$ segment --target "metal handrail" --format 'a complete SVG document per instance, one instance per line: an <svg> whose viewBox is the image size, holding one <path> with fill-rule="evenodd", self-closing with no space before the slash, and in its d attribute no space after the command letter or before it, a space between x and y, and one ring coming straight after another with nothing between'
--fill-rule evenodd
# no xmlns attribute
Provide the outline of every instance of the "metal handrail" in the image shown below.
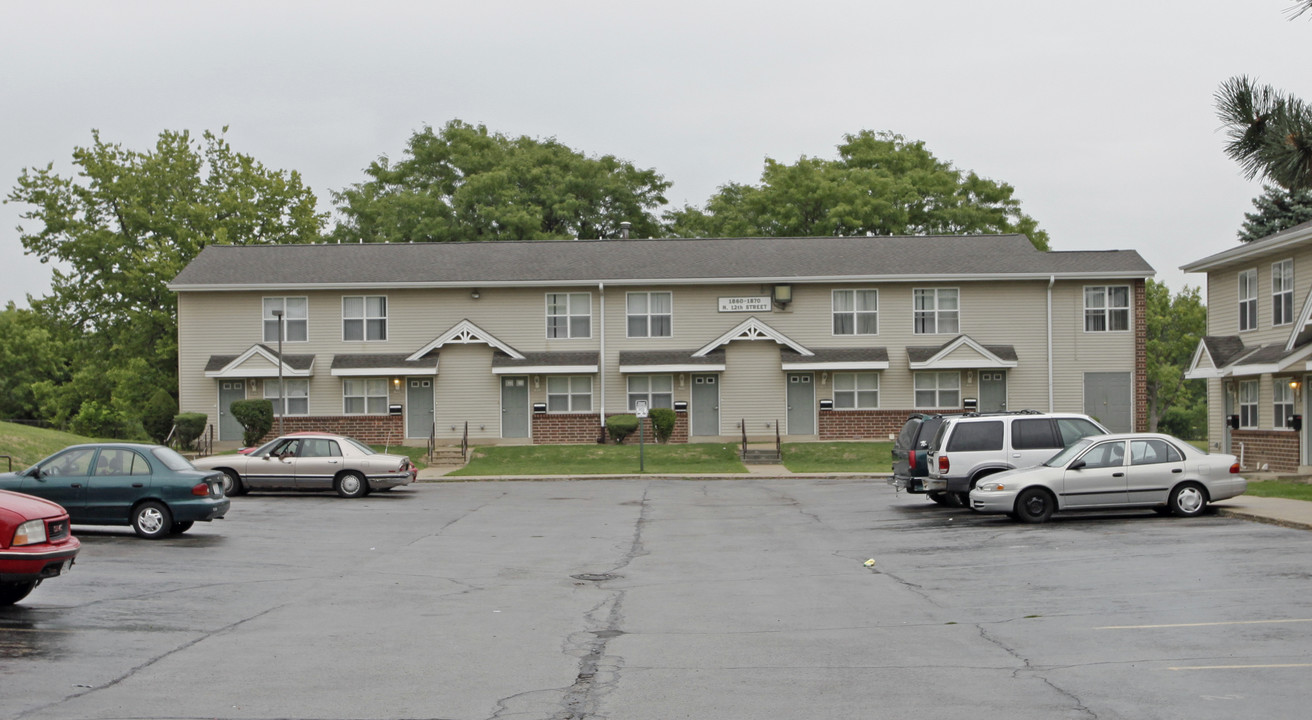
<svg viewBox="0 0 1312 720"><path fill-rule="evenodd" d="M741 453L745 458L747 451L747 435L746 431L745 418L740 420L740 426L742 434L741 447Z"/></svg>
<svg viewBox="0 0 1312 720"><path fill-rule="evenodd" d="M8 472L13 472L13 458L8 455L0 455L0 458L5 458L8 462Z"/></svg>
<svg viewBox="0 0 1312 720"><path fill-rule="evenodd" d="M779 429L779 423L777 418L774 423L776 432L776 453L780 459L782 457L781 440Z"/></svg>
<svg viewBox="0 0 1312 720"><path fill-rule="evenodd" d="M464 429L461 446L462 461L468 462L468 449L469 445L468 436L469 432L468 427L469 425L467 420L464 424Z"/></svg>
<svg viewBox="0 0 1312 720"><path fill-rule="evenodd" d="M428 462L430 465L433 461L436 443L436 424L434 420L431 427L428 440L427 451Z"/></svg>

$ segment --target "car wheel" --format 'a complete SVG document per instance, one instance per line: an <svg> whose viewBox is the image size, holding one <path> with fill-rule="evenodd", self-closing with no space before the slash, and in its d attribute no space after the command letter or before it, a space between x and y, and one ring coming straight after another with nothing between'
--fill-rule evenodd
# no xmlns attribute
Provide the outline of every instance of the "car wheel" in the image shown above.
<svg viewBox="0 0 1312 720"><path fill-rule="evenodd" d="M355 498L362 497L368 493L368 484L364 477L358 473L354 472L348 472L338 476L335 482L335 489L339 496L345 498Z"/></svg>
<svg viewBox="0 0 1312 720"><path fill-rule="evenodd" d="M944 492L932 492L928 494L928 498L935 503L942 506L950 506L953 500Z"/></svg>
<svg viewBox="0 0 1312 720"><path fill-rule="evenodd" d="M1015 516L1019 521L1027 523L1042 523L1049 519L1055 510L1055 500L1051 494L1041 488L1027 488L1018 495L1015 506Z"/></svg>
<svg viewBox="0 0 1312 720"><path fill-rule="evenodd" d="M157 539L165 537L171 533L173 524L171 513L166 505L154 500L144 502L135 508L132 515L131 525L138 536L148 539Z"/></svg>
<svg viewBox="0 0 1312 720"><path fill-rule="evenodd" d="M1169 507L1172 513L1181 517L1192 517L1200 515L1205 509L1207 502L1206 491L1202 486L1192 482L1185 482L1173 489L1169 501Z"/></svg>
<svg viewBox="0 0 1312 720"><path fill-rule="evenodd" d="M179 522L172 522L171 531L174 534L181 534L187 532L193 526L194 522L192 521L183 521Z"/></svg>
<svg viewBox="0 0 1312 720"><path fill-rule="evenodd" d="M7 583L0 584L0 606L5 606L14 604L26 597L37 584L34 580L29 582Z"/></svg>
<svg viewBox="0 0 1312 720"><path fill-rule="evenodd" d="M223 470L224 475L223 486L225 496L237 496L246 494L246 490L238 474L234 470Z"/></svg>

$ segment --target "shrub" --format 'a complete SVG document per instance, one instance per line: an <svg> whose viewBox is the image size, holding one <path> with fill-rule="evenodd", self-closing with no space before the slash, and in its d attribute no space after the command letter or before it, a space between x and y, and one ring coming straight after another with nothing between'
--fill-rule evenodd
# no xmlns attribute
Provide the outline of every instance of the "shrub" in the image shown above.
<svg viewBox="0 0 1312 720"><path fill-rule="evenodd" d="M672 435L674 430L677 418L676 412L669 408L654 408L649 411L649 416L651 420L654 435L656 440L661 443L667 443Z"/></svg>
<svg viewBox="0 0 1312 720"><path fill-rule="evenodd" d="M82 403L77 413L70 421L70 428L73 433L91 438L119 438L124 437L127 424L126 419L120 413L94 400L89 400Z"/></svg>
<svg viewBox="0 0 1312 720"><path fill-rule="evenodd" d="M243 445L252 446L258 443L271 429L273 425L273 410L272 401L268 399L249 399L231 402L230 411L243 427Z"/></svg>
<svg viewBox="0 0 1312 720"><path fill-rule="evenodd" d="M639 421L637 417L631 414L615 415L606 419L606 427L608 435L618 444L622 444L626 438L637 430L639 425Z"/></svg>
<svg viewBox="0 0 1312 720"><path fill-rule="evenodd" d="M142 409L141 417L143 428L155 443L165 443L173 424L174 418L178 411L177 403L166 390L158 389Z"/></svg>
<svg viewBox="0 0 1312 720"><path fill-rule="evenodd" d="M207 415L203 413L180 413L173 418L173 422L176 427L176 437L180 445L184 448L193 448L196 441L204 431L208 421Z"/></svg>

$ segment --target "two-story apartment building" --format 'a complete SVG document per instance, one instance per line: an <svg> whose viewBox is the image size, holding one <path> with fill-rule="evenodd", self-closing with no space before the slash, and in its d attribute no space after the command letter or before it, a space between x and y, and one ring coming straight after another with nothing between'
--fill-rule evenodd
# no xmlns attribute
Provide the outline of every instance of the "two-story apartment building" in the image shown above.
<svg viewBox="0 0 1312 720"><path fill-rule="evenodd" d="M457 441L468 427L470 441L485 443L596 442L607 416L634 411L639 401L678 412L674 441L770 440L888 438L911 411L958 412L965 408L1083 411L1122 431L1144 426L1144 282L1154 271L1135 251L1041 252L1021 235L994 236L756 238L208 247L169 285L178 295L180 408L208 414L220 441L240 440L241 430L227 409L235 399L270 398L287 428L339 431L374 441Z"/></svg>
<svg viewBox="0 0 1312 720"><path fill-rule="evenodd" d="M1215 448L1241 456L1246 467L1268 467L1273 470L1291 472L1312 464L1312 449L1300 427L1302 417L1309 417L1305 385L1312 370L1312 333L1307 329L1312 316L1312 221L1181 266L1185 272L1206 272L1207 334L1200 342L1185 377L1207 379L1209 443Z"/></svg>

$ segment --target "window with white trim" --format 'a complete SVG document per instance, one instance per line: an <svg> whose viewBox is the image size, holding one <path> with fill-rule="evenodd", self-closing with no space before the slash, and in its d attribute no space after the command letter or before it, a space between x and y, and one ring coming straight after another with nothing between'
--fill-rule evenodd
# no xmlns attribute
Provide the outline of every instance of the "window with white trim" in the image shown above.
<svg viewBox="0 0 1312 720"><path fill-rule="evenodd" d="M1274 427L1278 429L1289 429L1288 418L1295 414L1294 390L1290 385L1290 378L1276 378L1273 382L1273 395Z"/></svg>
<svg viewBox="0 0 1312 720"><path fill-rule="evenodd" d="M833 376L834 408L838 410L849 409L877 409L879 405L879 375L875 372L834 372Z"/></svg>
<svg viewBox="0 0 1312 720"><path fill-rule="evenodd" d="M1130 286L1085 286L1084 291L1084 323L1086 332L1110 332L1130 330Z"/></svg>
<svg viewBox="0 0 1312 720"><path fill-rule="evenodd" d="M263 341L267 343L277 343L279 320L274 314L274 310L283 310L282 322L285 342L303 342L308 340L308 299L304 297L264 297L263 302Z"/></svg>
<svg viewBox="0 0 1312 720"><path fill-rule="evenodd" d="M1238 272L1238 297L1239 331L1254 330L1257 325L1257 273L1256 268Z"/></svg>
<svg viewBox="0 0 1312 720"><path fill-rule="evenodd" d="M878 290L872 289L862 290L833 290L832 297L833 335L874 335L878 333Z"/></svg>
<svg viewBox="0 0 1312 720"><path fill-rule="evenodd" d="M951 371L915 372L914 379L914 399L916 408L929 409L961 408L960 372Z"/></svg>
<svg viewBox="0 0 1312 720"><path fill-rule="evenodd" d="M286 389L281 398L285 403L285 411L280 406L279 380L275 379L266 379L263 384L264 397L272 402L274 416L308 415L308 379L286 379L282 381Z"/></svg>
<svg viewBox="0 0 1312 720"><path fill-rule="evenodd" d="M1238 395L1240 423L1240 428L1252 429L1258 427L1259 382L1256 380L1240 381L1238 391Z"/></svg>
<svg viewBox="0 0 1312 720"><path fill-rule="evenodd" d="M673 386L672 375L630 375L627 379L628 410L635 411L637 400L646 400L649 408L673 408Z"/></svg>
<svg viewBox="0 0 1312 720"><path fill-rule="evenodd" d="M914 313L914 333L919 334L959 333L959 291L953 288L941 289L913 289Z"/></svg>
<svg viewBox="0 0 1312 720"><path fill-rule="evenodd" d="M344 296L342 300L343 334L343 341L387 341L387 296Z"/></svg>
<svg viewBox="0 0 1312 720"><path fill-rule="evenodd" d="M388 414L388 382L386 378L344 378L342 382L343 394L343 410L345 414Z"/></svg>
<svg viewBox="0 0 1312 720"><path fill-rule="evenodd" d="M627 337L633 338L652 337L672 337L672 292L665 292L631 292L627 294L626 306L627 326Z"/></svg>
<svg viewBox="0 0 1312 720"><path fill-rule="evenodd" d="M1293 259L1288 259L1272 264L1272 324L1276 326L1289 324L1293 322L1293 290L1294 276Z"/></svg>
<svg viewBox="0 0 1312 720"><path fill-rule="evenodd" d="M566 413L571 412L590 412L592 408L592 378L588 376L547 376L547 411L552 412Z"/></svg>
<svg viewBox="0 0 1312 720"><path fill-rule="evenodd" d="M547 338L574 339L591 337L591 293L547 293L546 298L546 309L547 315L546 330Z"/></svg>

